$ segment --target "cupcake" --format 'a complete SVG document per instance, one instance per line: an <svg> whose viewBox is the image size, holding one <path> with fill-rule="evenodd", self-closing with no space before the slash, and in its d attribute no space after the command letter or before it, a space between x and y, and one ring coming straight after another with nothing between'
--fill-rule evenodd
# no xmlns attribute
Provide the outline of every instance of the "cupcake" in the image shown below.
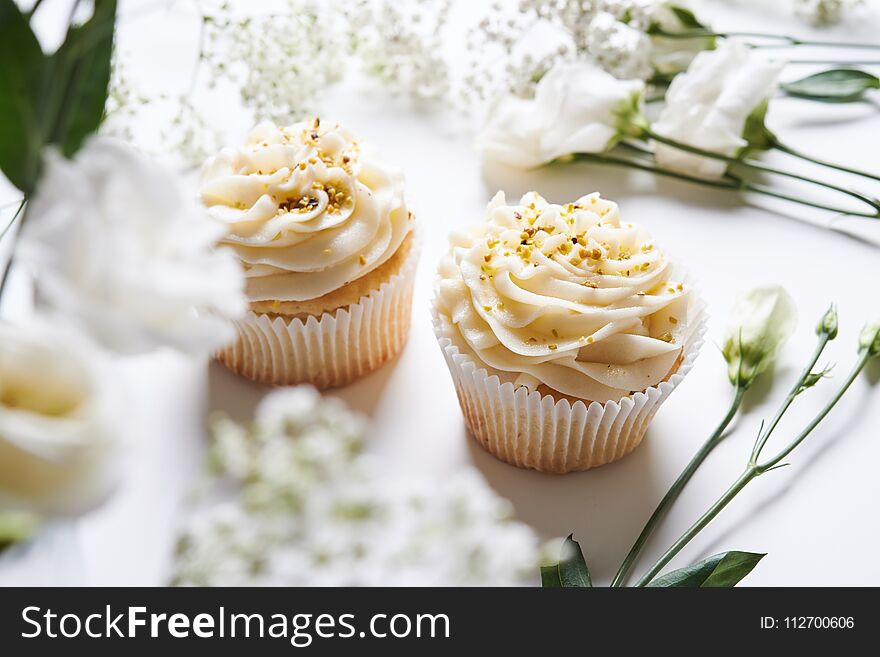
<svg viewBox="0 0 880 657"><path fill-rule="evenodd" d="M233 371L253 380L274 384L310 383L322 388L344 385L376 369L400 351L408 335L417 251L413 235L413 217L404 200L402 174L377 162L347 129L315 119L282 128L266 122L254 128L243 147L223 150L203 167L200 193L209 213L229 227L223 243L233 249L244 266L250 310L239 323L236 341L219 352L217 358Z"/></svg>
<svg viewBox="0 0 880 657"><path fill-rule="evenodd" d="M640 226L621 222L617 205L593 193L565 206L550 204L533 191L511 206L500 191L488 206L486 224L470 232L452 235L450 252L440 263L433 313L435 331L451 373L466 423L474 437L494 456L516 466L559 473L591 468L619 459L634 449L641 441L655 412L692 366L703 338L704 313L690 286Z"/></svg>

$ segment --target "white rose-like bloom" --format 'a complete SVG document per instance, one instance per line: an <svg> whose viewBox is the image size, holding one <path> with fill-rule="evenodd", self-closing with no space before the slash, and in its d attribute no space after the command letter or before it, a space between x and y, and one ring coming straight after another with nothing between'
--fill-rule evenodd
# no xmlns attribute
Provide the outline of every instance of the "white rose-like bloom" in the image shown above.
<svg viewBox="0 0 880 657"><path fill-rule="evenodd" d="M537 83L534 100L523 99L509 94L495 99L489 110L486 123L477 140L477 148L483 160L521 168L537 167L561 156L576 152L599 153L611 149L621 137L631 132L641 116L640 108L644 84L641 80L619 80L592 62L563 63L555 64Z"/></svg>
<svg viewBox="0 0 880 657"><path fill-rule="evenodd" d="M103 363L102 354L82 336L72 329L51 326L46 323L15 325L0 323L0 511L17 510L49 515L70 515L84 512L103 500L116 480L118 425L116 420L114 386Z"/></svg>
<svg viewBox="0 0 880 657"><path fill-rule="evenodd" d="M666 104L659 118L653 125L653 131L660 135L691 146L733 157L748 145L743 135L746 120L750 114L772 95L776 88L778 76L785 62L765 60L740 41L730 40L716 50L701 52L694 60L686 72L675 77L666 94ZM722 177L727 169L727 163L689 153L657 142L655 151L658 164L669 169L708 178Z"/></svg>
<svg viewBox="0 0 880 657"><path fill-rule="evenodd" d="M47 152L44 172L37 195L29 206L18 253L34 274L40 303L78 322L105 347L121 353L140 353L165 345L190 353L209 353L232 338L235 332L229 320L244 314L243 273L232 252L214 248L225 227L209 218L180 183L176 174L121 142L106 138L92 138L71 162L55 152Z"/></svg>
<svg viewBox="0 0 880 657"><path fill-rule="evenodd" d="M723 342L722 354L728 363L728 372L731 383L748 387L755 378L772 365L781 346L793 333L798 318L793 300L783 287L773 285L753 289L739 297L732 311Z"/></svg>

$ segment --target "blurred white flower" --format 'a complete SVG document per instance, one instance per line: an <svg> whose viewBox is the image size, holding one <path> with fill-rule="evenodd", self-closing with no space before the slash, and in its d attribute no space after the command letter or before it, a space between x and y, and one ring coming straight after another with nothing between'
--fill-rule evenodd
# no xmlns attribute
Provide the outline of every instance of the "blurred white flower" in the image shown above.
<svg viewBox="0 0 880 657"><path fill-rule="evenodd" d="M795 0L795 13L814 25L832 25L840 22L848 11L864 4L864 0Z"/></svg>
<svg viewBox="0 0 880 657"><path fill-rule="evenodd" d="M728 156L737 155L748 144L742 135L747 118L769 98L776 89L778 75L785 62L766 60L739 41L730 40L716 50L699 53L686 72L675 77L666 94L666 104L658 120L653 125L653 132L682 143ZM723 161L711 159L658 143L655 150L657 162L666 168L708 178L716 178L724 175L728 165Z"/></svg>
<svg viewBox="0 0 880 657"><path fill-rule="evenodd" d="M579 152L597 153L606 151L613 147L621 137L639 130L638 123L641 119L641 102L644 85L640 80L618 80L591 62L557 64L538 82L533 101L507 95L497 98L489 110L486 123L477 140L477 148L483 160L524 168L535 167L567 154Z"/></svg>
<svg viewBox="0 0 880 657"><path fill-rule="evenodd" d="M652 75L653 69L651 61L651 40L645 33L617 20L611 13L601 12L593 18L587 31L587 48L589 53L604 70L621 80L640 79L647 79Z"/></svg>
<svg viewBox="0 0 880 657"><path fill-rule="evenodd" d="M282 585L286 586L403 585L443 586L458 585L514 585L533 580L539 557L536 538L530 528L510 520L511 510L474 472L465 472L445 480L441 488L432 478L392 475L359 451L365 430L364 420L348 411L340 401L321 397L313 388L301 387L273 391L258 408L254 424L248 428L224 419L214 426L213 462L216 474L201 504L195 508L179 543L174 580L177 584L208 585Z"/></svg>
<svg viewBox="0 0 880 657"><path fill-rule="evenodd" d="M732 384L744 387L750 386L757 376L773 364L781 346L792 335L797 319L796 307L789 294L781 286L766 286L753 289L739 296L731 314L722 345L722 353L728 364L728 375Z"/></svg>
<svg viewBox="0 0 880 657"><path fill-rule="evenodd" d="M71 515L85 512L103 500L117 479L117 449L120 429L115 412L115 384L109 377L100 352L73 329L43 322L24 325L0 324L0 511L24 511L47 515Z"/></svg>
<svg viewBox="0 0 880 657"><path fill-rule="evenodd" d="M209 218L181 185L177 175L118 141L100 137L91 139L71 162L49 151L38 193L28 208L18 255L35 276L39 302L78 322L104 346L122 353L144 352L165 344L190 353L208 353L231 338L234 330L229 320L244 313L243 274L232 252L213 248L224 228Z"/></svg>

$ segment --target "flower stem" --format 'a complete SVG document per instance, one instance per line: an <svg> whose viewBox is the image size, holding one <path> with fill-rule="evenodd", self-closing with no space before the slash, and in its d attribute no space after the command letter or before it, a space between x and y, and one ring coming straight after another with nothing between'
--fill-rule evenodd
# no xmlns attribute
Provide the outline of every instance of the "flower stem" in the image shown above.
<svg viewBox="0 0 880 657"><path fill-rule="evenodd" d="M775 139L773 139L773 145L776 149L798 158L817 164L824 167L833 169L874 180L880 181L880 175L874 174L861 170L848 167L817 158L803 153Z"/></svg>
<svg viewBox="0 0 880 657"><path fill-rule="evenodd" d="M764 463L756 466L762 471L766 471L776 466L804 441L807 437L827 415L849 388L872 357L868 349L864 348L859 351L859 358L842 385L835 394L794 440L775 456ZM763 448L763 443L755 453L756 461Z"/></svg>
<svg viewBox="0 0 880 657"><path fill-rule="evenodd" d="M880 49L880 44L851 42L814 40L802 39L788 35L741 31L719 32L708 30L691 30L676 32L669 32L661 30L655 30L652 35L670 38L686 39L697 38L726 38L737 37L763 39L782 43L765 46L758 44L749 44L753 47L794 47L803 46L856 49Z"/></svg>
<svg viewBox="0 0 880 657"><path fill-rule="evenodd" d="M682 490L705 459L723 439L723 434L735 415L741 404L747 385L738 385L736 389L735 395L729 411L713 433L677 479L659 504L621 566L610 586L622 586L645 544L665 515L671 505L676 501ZM820 336L814 353L806 365L784 401L780 406L770 423L762 433L764 442L776 427L796 396L801 392L803 383L812 372L821 355L831 338L827 332L822 332Z"/></svg>
<svg viewBox="0 0 880 657"><path fill-rule="evenodd" d="M647 586L651 581L698 533L714 519L754 477L758 476L756 466L749 465L746 469L728 489L663 555L636 584L637 588Z"/></svg>
<svg viewBox="0 0 880 657"><path fill-rule="evenodd" d="M786 62L789 65L825 65L827 64L841 66L871 66L880 65L880 60L856 59L791 59Z"/></svg>
<svg viewBox="0 0 880 657"><path fill-rule="evenodd" d="M845 381L832 398L803 430L784 448L773 458L762 464L758 464L755 459L751 457L745 470L722 495L655 563L635 585L639 587L647 586L666 565L706 526L754 479L778 465L780 461L790 454L819 424L842 397L863 369L871 356L868 348L862 348L859 352L859 358ZM760 449L756 455L760 456Z"/></svg>
<svg viewBox="0 0 880 657"><path fill-rule="evenodd" d="M1 241L16 222L22 214L27 202L27 196L21 200L15 213L10 221L0 232L0 239ZM12 250L8 260L0 276L0 297L1 299L14 259L14 250Z"/></svg>
<svg viewBox="0 0 880 657"><path fill-rule="evenodd" d="M792 172L776 168L757 161L744 158L731 156L707 150L674 140L656 133L649 128L642 128L642 134L643 138L652 140L680 150L704 157L742 166L750 170L789 178L823 187L851 197L873 208L875 212L870 215L861 215L873 218L880 217L880 203L856 191L844 188L834 184Z"/></svg>
<svg viewBox="0 0 880 657"><path fill-rule="evenodd" d="M766 443L771 433L775 430L783 415L797 396L803 389L803 384L812 372L821 355L831 338L828 333L823 332L819 336L815 351L811 359L803 369L799 377L769 423L762 430L756 442L755 450L753 450L752 459L754 459Z"/></svg>
<svg viewBox="0 0 880 657"><path fill-rule="evenodd" d="M729 174L719 179L707 179L670 170L648 163L626 158L620 158L605 154L593 153L573 153L570 158L577 160L630 168L644 171L712 188L733 191L749 191L789 201L794 203L843 215L849 215L872 219L877 218L878 214L867 214L839 208L807 200L803 198L785 194L760 185L753 184ZM625 144L620 144L643 153L646 151ZM560 158L555 161L567 161L566 158Z"/></svg>
<svg viewBox="0 0 880 657"><path fill-rule="evenodd" d="M620 158L600 153L573 153L571 159L590 162L601 163L637 169L680 180L715 188L737 190L744 188L737 180L730 176L716 180L702 178L662 168L645 162L624 158ZM565 157L555 161L567 161Z"/></svg>
<svg viewBox="0 0 880 657"><path fill-rule="evenodd" d="M746 389L744 385L736 385L734 397L727 413L711 435L677 478L655 509L618 570L611 584L612 587L619 587L623 585L627 576L631 570L647 542L666 515L696 471L715 448L723 440L725 431L735 416L742 403L744 393Z"/></svg>

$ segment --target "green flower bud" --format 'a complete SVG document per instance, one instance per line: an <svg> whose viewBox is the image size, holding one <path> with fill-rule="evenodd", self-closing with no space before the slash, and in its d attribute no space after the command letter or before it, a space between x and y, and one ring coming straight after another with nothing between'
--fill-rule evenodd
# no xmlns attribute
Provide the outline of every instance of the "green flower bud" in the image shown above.
<svg viewBox="0 0 880 657"><path fill-rule="evenodd" d="M816 329L816 333L820 336L824 334L827 335L829 340L834 340L838 333L838 316L834 304L832 304L823 316Z"/></svg>
<svg viewBox="0 0 880 657"><path fill-rule="evenodd" d="M772 365L781 346L792 333L796 322L796 310L793 302L787 292L779 286L768 286L754 289L740 296L735 305L727 329L721 352L728 364L728 375L733 386L748 387L764 371Z"/></svg>
<svg viewBox="0 0 880 657"><path fill-rule="evenodd" d="M868 352L869 356L873 358L880 355L880 321L868 324L864 327L860 335L859 342L860 350L864 350Z"/></svg>

